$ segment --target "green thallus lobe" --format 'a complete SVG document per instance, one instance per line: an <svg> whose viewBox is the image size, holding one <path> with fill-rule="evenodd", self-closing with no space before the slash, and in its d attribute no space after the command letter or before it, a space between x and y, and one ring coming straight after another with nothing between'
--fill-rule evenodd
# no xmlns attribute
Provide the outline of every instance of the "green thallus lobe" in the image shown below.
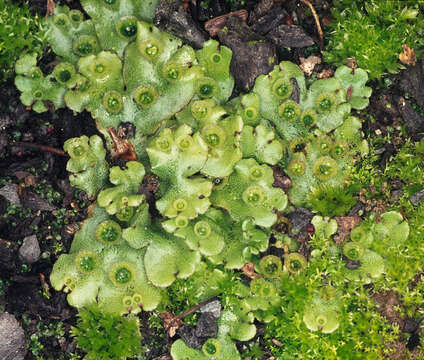
<svg viewBox="0 0 424 360"><path fill-rule="evenodd" d="M282 268L282 264L281 259L276 256L272 255L267 255L260 260L259 267L264 276L264 277L271 278L275 278L279 276L281 272Z"/></svg>
<svg viewBox="0 0 424 360"><path fill-rule="evenodd" d="M99 241L111 245L116 243L120 240L121 234L121 228L119 224L111 220L108 220L101 223L97 226L96 232L96 236Z"/></svg>
<svg viewBox="0 0 424 360"><path fill-rule="evenodd" d="M117 31L120 36L124 38L131 38L135 36L137 32L137 18L132 16L128 16L130 17L125 17L120 20L117 25Z"/></svg>

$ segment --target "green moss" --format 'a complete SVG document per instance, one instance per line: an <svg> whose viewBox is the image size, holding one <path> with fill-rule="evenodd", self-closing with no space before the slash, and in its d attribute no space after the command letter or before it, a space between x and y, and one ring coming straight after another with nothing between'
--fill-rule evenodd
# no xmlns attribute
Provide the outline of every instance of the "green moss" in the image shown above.
<svg viewBox="0 0 424 360"><path fill-rule="evenodd" d="M324 56L325 61L338 65L344 65L346 58L355 58L359 67L367 71L371 79L378 79L387 74L398 72L405 67L398 61L398 56L402 51L402 44L408 44L419 56L423 41L422 32L424 21L422 13L422 5L417 2L389 1L382 0L362 1L343 0L336 1L332 11L333 19L330 24L326 38L328 42Z"/></svg>
<svg viewBox="0 0 424 360"><path fill-rule="evenodd" d="M13 67L15 62L21 54L32 53L41 53L45 40L44 30L41 20L38 15L35 16L31 14L27 3L17 5L14 1L5 0L0 1L0 22L2 26L0 30L0 42L2 45L0 49L0 81L7 80L13 73Z"/></svg>
<svg viewBox="0 0 424 360"><path fill-rule="evenodd" d="M86 359L102 359L106 360L119 359L126 359L141 354L141 335L139 329L139 320L135 317L122 317L115 315L104 313L96 307L91 306L79 312L77 326L72 328L72 334L75 338L79 348L86 352Z"/></svg>

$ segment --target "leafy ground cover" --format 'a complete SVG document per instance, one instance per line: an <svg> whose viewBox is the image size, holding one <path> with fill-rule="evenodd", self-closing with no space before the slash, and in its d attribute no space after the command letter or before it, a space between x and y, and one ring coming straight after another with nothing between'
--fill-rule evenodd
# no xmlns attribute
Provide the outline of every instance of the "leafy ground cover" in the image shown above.
<svg viewBox="0 0 424 360"><path fill-rule="evenodd" d="M154 1L132 15L132 1L117 10L115 2L87 1L56 7L54 15L46 19L51 50L21 56L16 66L16 79L2 82L0 115L0 307L17 318L26 332L25 359L295 359L422 359L421 345L424 194L423 100L420 84L424 78L423 65L410 49L420 54L419 38L414 38L423 16L420 3L387 5L375 0L357 22L372 21L378 12L401 34L386 48L393 66L360 62L363 42L351 45L359 67L352 59L337 69L323 60L342 65L344 56L332 48L336 39L361 30L358 24L345 25L350 2L327 2L274 4L270 1L231 1L186 3L180 8L172 2L160 2L155 22L162 30L152 26ZM227 48L212 39L199 46L180 29L186 28L206 37L204 30L218 27L218 38ZM257 54L251 68L261 74L253 84L246 80L245 61L235 54L249 54L252 47ZM249 27L234 17L223 27L213 18L237 9L247 9ZM324 27L325 41L321 41L313 16L316 9ZM45 12L44 3L33 2L29 8ZM170 19L163 14L170 9L179 15ZM404 69L398 76L380 75ZM178 34L196 51L173 36ZM383 34L373 50L385 40ZM104 15L113 20L102 24ZM142 53L137 63L132 55Z"/></svg>

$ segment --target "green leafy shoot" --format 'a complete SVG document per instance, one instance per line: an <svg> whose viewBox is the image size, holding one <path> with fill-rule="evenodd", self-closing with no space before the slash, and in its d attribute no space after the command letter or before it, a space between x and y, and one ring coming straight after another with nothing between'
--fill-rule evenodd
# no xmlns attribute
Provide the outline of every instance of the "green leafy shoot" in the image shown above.
<svg viewBox="0 0 424 360"><path fill-rule="evenodd" d="M72 334L76 339L78 346L87 353L85 360L122 360L139 355L141 352L141 335L139 329L139 320L135 317L122 317L118 315L107 314L102 312L97 306L91 306L83 309L79 312L77 326L72 329Z"/></svg>

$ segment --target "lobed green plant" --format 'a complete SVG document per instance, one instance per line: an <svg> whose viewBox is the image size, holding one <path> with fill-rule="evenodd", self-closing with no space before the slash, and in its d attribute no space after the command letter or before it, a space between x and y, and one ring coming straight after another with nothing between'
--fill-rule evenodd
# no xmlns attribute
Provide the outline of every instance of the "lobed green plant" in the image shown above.
<svg viewBox="0 0 424 360"><path fill-rule="evenodd" d="M77 138L68 139L64 144L64 149L69 154L70 159L67 163L67 171L73 173L69 178L71 185L76 186L85 191L90 196L95 196L99 190L103 188L107 181L108 171L109 167L105 159L106 155L106 151L104 149L102 140L98 135L94 135L90 138L84 136Z"/></svg>
<svg viewBox="0 0 424 360"><path fill-rule="evenodd" d="M57 289L64 287L69 290L68 300L73 306L81 307L97 301L108 311L115 313L139 312L141 307L146 310L155 308L158 304L160 293L158 288L170 286L176 278L186 278L193 273L204 257L215 264L224 264L226 268L241 268L253 255L266 250L268 243L266 228L271 227L277 220L271 209L284 210L287 203L286 196L282 190L271 187L272 177L271 169L265 165L259 166L254 159L241 160L238 164L245 174L240 180L249 182L240 189L241 203L234 205L235 213L230 211L231 218L225 215L218 200L208 198L213 183L200 177L183 180L180 176L190 169L190 175L196 164L183 159L194 159L199 150L199 165L207 163L207 154L185 130L189 127L184 125L173 131L166 129L168 148L160 148L164 140L162 132L154 141L155 149L148 147L152 165L152 171L159 175L164 174L170 176L164 184L175 190L165 192L156 202L157 208L162 211L165 219L152 221L144 197L136 193L144 175L144 166L137 162L128 162L125 170L116 167L110 168L110 182L115 185L101 191L91 214L75 237L70 253L61 256L55 265L51 278L52 285ZM255 205L264 203L263 207L257 209L258 217L252 219L240 212L253 201ZM270 202L264 202L263 196L271 196ZM231 181L219 191L232 186ZM81 142L75 141L74 146L79 147ZM188 148L180 145L185 142L189 144ZM258 228L258 220L265 229ZM205 185L208 193L201 192ZM171 198L164 202L167 193ZM262 198L256 199L257 191Z"/></svg>
<svg viewBox="0 0 424 360"><path fill-rule="evenodd" d="M357 152L361 151L360 130L361 124L357 118L349 117L334 133L333 138L320 132L292 140L289 145L290 162L287 167L287 172L293 181L293 185L289 192L290 201L297 206L303 205L314 204L312 201L319 193L320 189L325 188L335 189L344 187L345 182L351 171L350 167Z"/></svg>
<svg viewBox="0 0 424 360"><path fill-rule="evenodd" d="M399 0L392 1L378 0L337 0L332 9L333 18L326 36L328 42L324 56L325 61L332 63L338 66L344 64L347 58L355 58L359 67L367 71L371 79L378 79L387 74L398 72L405 67L398 60L398 55L403 51L402 47L403 43L415 50L416 54L420 55L423 44L423 27L424 21L422 4L418 2L407 2Z"/></svg>
<svg viewBox="0 0 424 360"><path fill-rule="evenodd" d="M33 15L30 11L27 3L19 4L10 0L0 0L0 24L2 24L0 31L0 82L12 77L14 64L20 55L27 53L42 53L45 40L44 30L41 19L37 15Z"/></svg>
<svg viewBox="0 0 424 360"><path fill-rule="evenodd" d="M23 103L38 112L46 111L45 102L52 101L56 109L65 106L77 112L88 110L97 121L98 127L111 145L108 129L124 122L132 122L137 128L137 138L133 140L136 151L144 152L144 136L155 132L161 123L182 109L193 99L212 98L219 102L225 101L231 94L234 82L229 70L230 50L225 48L219 50L217 42L211 40L200 50L196 52L177 38L161 31L145 21L151 21L154 15L154 9L158 1L139 2L130 0L123 0L114 2L84 1L82 5L91 18L87 21L79 10L70 10L65 6L56 6L54 16L47 19L47 37L49 44L60 60L51 74L45 78L41 71L34 65L35 57L22 57L17 70L16 86L24 93L21 98Z"/></svg>
<svg viewBox="0 0 424 360"><path fill-rule="evenodd" d="M108 313L104 313L95 305L79 310L77 326L72 328L72 334L76 339L78 346L87 353L84 359L89 360L124 360L130 357L135 357L141 353L141 335L139 329L139 320L135 317L123 317Z"/></svg>
<svg viewBox="0 0 424 360"><path fill-rule="evenodd" d="M268 346L276 358L359 359L363 354L378 359L386 352L384 344L397 338L397 329L391 328L374 310L374 304L363 285L373 283L378 289L385 286L384 273L391 274L395 268L393 254L406 248L409 226L396 211L387 212L378 219L370 218L353 231L349 240L337 245L332 238L337 231L337 221L326 216L340 215L352 206L352 195L340 196L348 187L357 154L367 154L368 146L362 137L360 120L350 115L352 110L362 110L368 105L371 89L365 85L369 75L363 70L340 66L332 78L316 80L308 87L301 69L291 62L281 62L271 73L259 76L252 91L228 101L233 91L234 80L230 73L231 50L210 39L197 51L150 24L156 2L85 0L81 3L91 19L85 19L81 12L58 6L53 17L47 20L49 42L59 61L52 73L45 75L37 66L35 55L25 55L16 64L16 85L21 90L23 103L39 112L45 111L48 105L67 107L77 112L88 110L96 120L98 128L106 139L106 149L98 136L69 139L64 146L70 157L68 167L72 184L96 199L88 217L76 234L69 253L59 256L50 278L53 288L67 291L69 303L79 309L94 308L98 313L83 316L101 318L109 324L123 315L196 303L218 295L223 306L217 337L206 340L201 349L192 349L180 339L171 346L171 354L176 359L241 359L234 341L248 341L256 335L255 321L266 323L265 338L281 341L284 346L277 349L270 340ZM310 241L310 254L301 249L297 240L279 231L277 226L291 205L309 207L321 213L312 220L315 231ZM128 140L135 150L137 159L111 168L106 160L106 150L114 150L109 132L124 123L132 123L137 131ZM139 189L146 174L157 176L158 186L153 203L149 204ZM282 167L293 183L287 194L275 185L273 165ZM247 283L235 272L251 261L260 277ZM285 253L279 257L269 252L271 234ZM364 331L369 331L369 339L361 339ZM117 355L125 358L136 354L129 353ZM107 328L105 338L114 334Z"/></svg>
<svg viewBox="0 0 424 360"><path fill-rule="evenodd" d="M367 283L371 282L373 278L379 278L385 271L385 261L383 257L394 248L399 249L409 236L409 226L400 213L391 211L382 214L380 221L376 224L371 223L375 220L370 218L370 223L363 223L351 231L350 237L352 241L344 244L343 253L348 260L359 261L359 266L355 269L348 272L347 278Z"/></svg>

